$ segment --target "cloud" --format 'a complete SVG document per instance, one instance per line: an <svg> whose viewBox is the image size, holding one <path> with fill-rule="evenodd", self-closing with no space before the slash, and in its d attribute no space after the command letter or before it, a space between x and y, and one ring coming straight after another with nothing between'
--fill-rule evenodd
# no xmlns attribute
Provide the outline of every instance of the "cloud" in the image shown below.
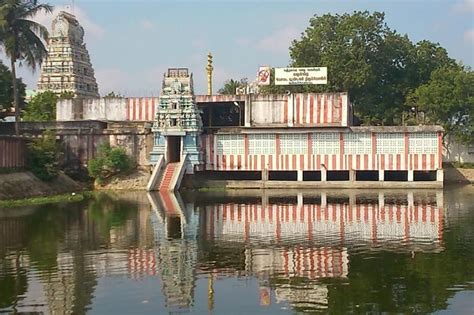
<svg viewBox="0 0 474 315"><path fill-rule="evenodd" d="M243 37L239 37L235 39L235 44L239 46L240 47L249 47L251 43L251 40L249 38Z"/></svg>
<svg viewBox="0 0 474 315"><path fill-rule="evenodd" d="M127 81L128 82L132 81L129 75L120 69L116 68L107 68L105 69L98 69L95 71L95 75L99 88L101 95L105 95L113 91L120 94L125 94L130 91L128 91Z"/></svg>
<svg viewBox="0 0 474 315"><path fill-rule="evenodd" d="M75 6L73 15L74 14L79 22L82 26L84 28L86 40L85 39L86 43L88 39L93 40L99 40L103 38L105 31L103 27L92 20L84 10L79 7ZM44 12L39 13L32 19L35 21L47 27L50 32L51 28L52 21L57 15L61 11L71 12L70 6L61 5L55 7L51 15Z"/></svg>
<svg viewBox="0 0 474 315"><path fill-rule="evenodd" d="M258 49L275 53L284 53L288 52L288 48L290 47L292 41L298 37L300 33L294 26L289 26L284 28L277 30L265 37L258 41L257 45Z"/></svg>
<svg viewBox="0 0 474 315"><path fill-rule="evenodd" d="M474 29L471 29L464 32L464 40L468 43L472 45L474 45Z"/></svg>
<svg viewBox="0 0 474 315"><path fill-rule="evenodd" d="M155 29L155 25L152 21L147 19L142 19L139 24L142 29L145 30L153 30Z"/></svg>
<svg viewBox="0 0 474 315"><path fill-rule="evenodd" d="M473 12L474 10L474 0L464 0L454 5L454 7L453 7L456 12L465 13Z"/></svg>

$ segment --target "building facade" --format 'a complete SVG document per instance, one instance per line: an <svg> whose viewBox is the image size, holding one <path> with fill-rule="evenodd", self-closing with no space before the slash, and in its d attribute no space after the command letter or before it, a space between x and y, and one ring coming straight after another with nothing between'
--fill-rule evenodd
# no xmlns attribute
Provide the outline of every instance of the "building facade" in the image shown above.
<svg viewBox="0 0 474 315"><path fill-rule="evenodd" d="M49 36L47 45L48 53L46 60L42 64L40 76L37 87L39 91L51 91L57 94L68 92L74 93L75 97L84 98L95 98L99 97L98 86L94 74L94 70L91 63L88 51L84 42L84 30L73 14L61 11L52 23L52 31Z"/></svg>

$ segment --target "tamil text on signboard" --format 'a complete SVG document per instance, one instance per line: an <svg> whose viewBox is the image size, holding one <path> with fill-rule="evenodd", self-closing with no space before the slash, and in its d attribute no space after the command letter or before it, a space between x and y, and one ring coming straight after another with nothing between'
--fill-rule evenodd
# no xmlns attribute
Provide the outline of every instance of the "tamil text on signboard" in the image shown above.
<svg viewBox="0 0 474 315"><path fill-rule="evenodd" d="M327 84L327 67L307 67L305 68L275 68L275 85L293 85L316 84Z"/></svg>

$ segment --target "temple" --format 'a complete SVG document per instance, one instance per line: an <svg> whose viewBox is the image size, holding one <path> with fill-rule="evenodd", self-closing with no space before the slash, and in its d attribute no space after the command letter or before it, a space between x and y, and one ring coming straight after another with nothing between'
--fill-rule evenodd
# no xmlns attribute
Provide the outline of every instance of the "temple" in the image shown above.
<svg viewBox="0 0 474 315"><path fill-rule="evenodd" d="M38 91L51 91L57 94L65 92L73 92L75 97L86 98L92 98L99 97L98 88L94 74L94 72L86 46L83 39L84 35L84 30L73 14L61 11L52 23L52 31L49 36L47 45L48 53L46 60L42 63L41 74L37 85Z"/></svg>

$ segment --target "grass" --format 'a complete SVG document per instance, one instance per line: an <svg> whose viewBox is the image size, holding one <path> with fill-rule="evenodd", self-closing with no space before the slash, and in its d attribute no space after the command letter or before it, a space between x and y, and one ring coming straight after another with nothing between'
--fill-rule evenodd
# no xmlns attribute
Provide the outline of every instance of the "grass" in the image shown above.
<svg viewBox="0 0 474 315"><path fill-rule="evenodd" d="M457 168L472 169L474 169L474 163L467 163L453 162L452 165Z"/></svg>
<svg viewBox="0 0 474 315"><path fill-rule="evenodd" d="M0 208L9 208L25 206L38 205L48 204L55 203L59 203L76 202L81 201L91 196L91 192L82 192L78 193L74 193L58 195L42 197L37 197L15 200L0 200Z"/></svg>

